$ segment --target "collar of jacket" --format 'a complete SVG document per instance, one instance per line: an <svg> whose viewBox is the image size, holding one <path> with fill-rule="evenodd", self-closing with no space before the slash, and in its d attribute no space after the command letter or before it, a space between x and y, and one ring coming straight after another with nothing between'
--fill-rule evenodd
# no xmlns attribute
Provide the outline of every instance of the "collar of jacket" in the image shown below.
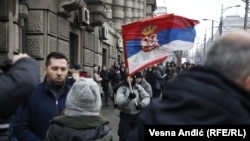
<svg viewBox="0 0 250 141"><path fill-rule="evenodd" d="M61 116L56 117L50 122L54 123L58 123L66 126L69 127L81 129L82 128L94 128L102 124L108 124L109 122L106 118L101 115L97 116L71 116L63 115Z"/></svg>
<svg viewBox="0 0 250 141"><path fill-rule="evenodd" d="M51 89L47 81L46 76L42 83L45 89L49 91L51 90ZM62 89L64 89L64 91L63 94L64 92L69 90L71 86L70 85L66 83L63 87Z"/></svg>

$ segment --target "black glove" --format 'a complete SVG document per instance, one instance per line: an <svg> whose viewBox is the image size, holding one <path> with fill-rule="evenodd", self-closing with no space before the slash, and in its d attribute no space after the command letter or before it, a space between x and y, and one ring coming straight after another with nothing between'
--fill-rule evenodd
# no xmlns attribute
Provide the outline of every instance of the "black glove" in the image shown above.
<svg viewBox="0 0 250 141"><path fill-rule="evenodd" d="M131 92L131 94L130 92L128 98L131 100L135 98L136 96L136 94Z"/></svg>
<svg viewBox="0 0 250 141"><path fill-rule="evenodd" d="M0 66L0 70L4 71L2 72L6 72L12 67L13 61L10 59L6 59L8 60L3 60L5 61L1 63Z"/></svg>
<svg viewBox="0 0 250 141"><path fill-rule="evenodd" d="M139 105L135 105L137 110L142 110L142 108L143 108L141 104L137 104Z"/></svg>

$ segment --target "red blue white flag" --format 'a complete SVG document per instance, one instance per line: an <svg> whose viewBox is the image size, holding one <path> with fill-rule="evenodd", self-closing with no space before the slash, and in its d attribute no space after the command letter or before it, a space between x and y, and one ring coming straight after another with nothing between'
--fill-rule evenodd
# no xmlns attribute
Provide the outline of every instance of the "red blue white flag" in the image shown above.
<svg viewBox="0 0 250 141"><path fill-rule="evenodd" d="M200 22L197 20L190 19L172 14L166 14L160 16L138 21L122 26L122 34L123 38L124 54L126 66L128 70L128 74L132 74L154 64L158 63L166 59L170 52L180 50L188 50L192 48L196 33L194 26Z"/></svg>

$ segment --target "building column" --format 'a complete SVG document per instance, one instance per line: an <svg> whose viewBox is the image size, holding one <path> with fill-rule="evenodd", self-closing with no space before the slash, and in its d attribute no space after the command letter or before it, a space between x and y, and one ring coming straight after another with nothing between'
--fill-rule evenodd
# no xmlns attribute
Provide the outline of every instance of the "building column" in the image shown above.
<svg viewBox="0 0 250 141"><path fill-rule="evenodd" d="M119 30L121 30L121 27L124 23L124 0L113 0L113 4L112 9L113 13L112 11L114 26Z"/></svg>
<svg viewBox="0 0 250 141"><path fill-rule="evenodd" d="M133 5L132 0L126 0L124 6L124 24L127 24L132 22L133 13L132 10Z"/></svg>

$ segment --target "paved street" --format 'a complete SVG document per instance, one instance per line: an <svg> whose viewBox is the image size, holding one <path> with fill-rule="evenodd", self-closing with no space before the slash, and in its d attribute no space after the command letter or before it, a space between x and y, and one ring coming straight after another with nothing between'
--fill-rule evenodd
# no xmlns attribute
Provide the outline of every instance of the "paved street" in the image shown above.
<svg viewBox="0 0 250 141"><path fill-rule="evenodd" d="M108 119L109 119L110 123L110 127L112 128L113 132L114 141L119 141L119 138L117 134L119 121L119 117L115 111L112 104L111 100L109 98L109 105L108 107L103 104L101 112L102 115Z"/></svg>

